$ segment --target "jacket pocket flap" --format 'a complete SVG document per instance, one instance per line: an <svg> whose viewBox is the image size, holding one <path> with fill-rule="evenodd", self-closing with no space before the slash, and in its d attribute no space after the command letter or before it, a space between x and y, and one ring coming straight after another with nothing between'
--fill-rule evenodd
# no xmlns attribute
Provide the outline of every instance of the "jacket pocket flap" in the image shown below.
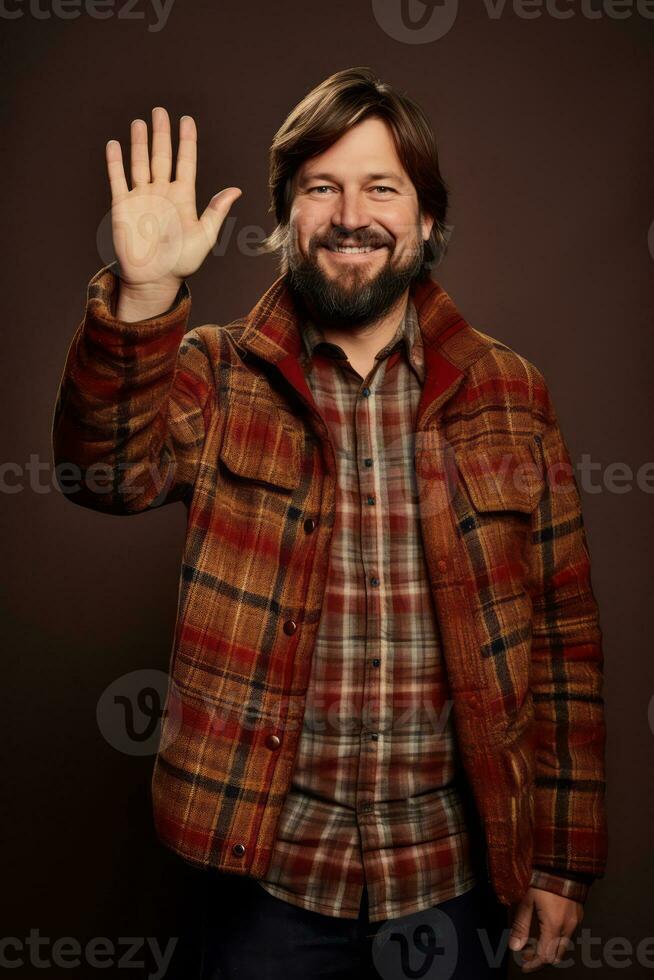
<svg viewBox="0 0 654 980"><path fill-rule="evenodd" d="M456 454L458 468L474 506L479 511L518 511L529 514L535 509L544 487L544 481L531 447L527 444L507 444L460 451Z"/></svg>
<svg viewBox="0 0 654 980"><path fill-rule="evenodd" d="M233 406L226 419L222 445L220 451L220 459L232 473L243 478L290 490L298 486L300 474L299 434L285 427L274 412L250 406Z"/></svg>

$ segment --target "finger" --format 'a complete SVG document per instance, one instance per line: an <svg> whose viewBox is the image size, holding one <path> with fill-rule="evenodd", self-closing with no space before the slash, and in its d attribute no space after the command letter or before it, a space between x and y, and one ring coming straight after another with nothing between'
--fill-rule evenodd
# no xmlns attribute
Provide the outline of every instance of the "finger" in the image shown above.
<svg viewBox="0 0 654 980"><path fill-rule="evenodd" d="M528 973L537 971L546 965L540 957L534 955L533 958L527 960L522 964L521 969L523 973Z"/></svg>
<svg viewBox="0 0 654 980"><path fill-rule="evenodd" d="M143 119L134 119L131 124L131 174L133 186L142 186L150 182L150 172L148 148L148 136L147 125Z"/></svg>
<svg viewBox="0 0 654 980"><path fill-rule="evenodd" d="M152 125L153 129L152 146L151 171L153 180L170 181L172 166L172 152L170 126L170 121L167 111L162 107L155 107L152 111Z"/></svg>
<svg viewBox="0 0 654 980"><path fill-rule="evenodd" d="M555 955L554 962L555 964L559 964L562 960L566 952L571 951L574 947L574 943L570 936L565 934L560 937Z"/></svg>
<svg viewBox="0 0 654 980"><path fill-rule="evenodd" d="M115 203L125 197L129 192L128 186L125 175L120 143L116 140L109 140L106 145L105 151L107 171L112 195L112 203Z"/></svg>
<svg viewBox="0 0 654 980"><path fill-rule="evenodd" d="M525 899L518 904L511 923L511 930L509 938L509 948L513 950L518 950L522 949L529 936L533 910L533 900Z"/></svg>
<svg viewBox="0 0 654 980"><path fill-rule="evenodd" d="M191 116L185 115L180 118L179 131L179 142L177 158L175 180L195 186L197 151L197 131L195 123Z"/></svg>
<svg viewBox="0 0 654 980"><path fill-rule="evenodd" d="M544 963L550 963L554 960L559 944L561 937L561 930L556 931L546 923L541 926L536 947L536 956Z"/></svg>
<svg viewBox="0 0 654 980"><path fill-rule="evenodd" d="M204 229L209 241L213 244L216 240L223 222L232 204L241 196L242 192L238 187L229 187L224 189L212 198L201 216L199 220Z"/></svg>

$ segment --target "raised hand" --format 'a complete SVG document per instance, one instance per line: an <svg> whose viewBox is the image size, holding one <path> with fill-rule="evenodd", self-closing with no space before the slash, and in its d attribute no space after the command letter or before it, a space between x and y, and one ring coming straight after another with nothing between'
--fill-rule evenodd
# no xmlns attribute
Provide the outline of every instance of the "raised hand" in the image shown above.
<svg viewBox="0 0 654 980"><path fill-rule="evenodd" d="M120 289L117 315L134 318L165 308L172 302L182 281L198 269L215 243L224 220L232 204L242 193L239 187L227 187L213 197L200 217L197 216L195 187L197 150L197 129L192 116L180 118L178 151L174 179L172 179L172 147L169 115L163 107L152 109L152 155L148 150L148 127L143 119L134 119L131 125L131 191L126 180L120 143L111 139L106 146L106 161L112 197L111 211L113 241L120 272Z"/></svg>

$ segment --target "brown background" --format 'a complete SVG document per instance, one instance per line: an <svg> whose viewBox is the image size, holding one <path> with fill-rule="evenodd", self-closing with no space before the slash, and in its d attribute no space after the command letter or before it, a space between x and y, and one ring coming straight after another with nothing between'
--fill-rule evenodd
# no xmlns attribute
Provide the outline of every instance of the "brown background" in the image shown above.
<svg viewBox="0 0 654 980"><path fill-rule="evenodd" d="M489 18L482 0L467 0L449 34L428 44L403 44L380 27L369 2L176 2L163 31L147 31L156 18L143 0L135 7L146 19L40 18L15 0L22 17L3 20L4 122L3 288L4 458L24 468L32 454L44 466L41 492L24 477L7 476L20 490L1 494L5 521L6 637L3 653L3 893L11 906L2 917L4 934L25 938L32 927L48 937L178 936L183 920L193 920L188 874L154 839L148 796L152 759L119 753L102 736L95 717L98 700L109 683L137 668L167 669L186 516L181 504L128 520L75 508L51 487L50 422L66 351L82 313L88 279L109 259L95 238L109 207L103 145L114 136L127 148L130 120L163 103L172 115L194 114L199 130L198 206L225 185L243 188L225 255L211 255L192 281L191 325L228 321L248 311L278 272L274 259L243 254L235 237L247 224L271 231L266 185L268 144L289 109L316 83L339 68L366 64L421 103L433 121L452 198L450 254L435 273L472 325L502 340L540 367L549 383L573 460L587 453L602 469L617 461L636 469L652 459L652 276L654 265L647 235L654 216L650 117L654 20L588 18L575 3L571 19L518 17L509 5L500 19ZM584 493L584 508L605 641L611 847L607 876L591 890L584 924L603 945L616 936L635 944L654 934L652 845L654 736L647 714L654 687L651 629L652 496L634 485L625 492ZM607 975L575 964L567 978ZM634 960L629 977L654 975ZM93 977L88 965L65 975Z"/></svg>

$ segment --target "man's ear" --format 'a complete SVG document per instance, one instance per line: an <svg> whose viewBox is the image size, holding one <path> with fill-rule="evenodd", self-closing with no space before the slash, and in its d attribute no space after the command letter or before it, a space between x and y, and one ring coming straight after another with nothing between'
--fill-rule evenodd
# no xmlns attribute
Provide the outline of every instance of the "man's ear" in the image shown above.
<svg viewBox="0 0 654 980"><path fill-rule="evenodd" d="M422 237L425 242L428 240L431 234L434 223L433 217L427 213L423 213L421 217Z"/></svg>

